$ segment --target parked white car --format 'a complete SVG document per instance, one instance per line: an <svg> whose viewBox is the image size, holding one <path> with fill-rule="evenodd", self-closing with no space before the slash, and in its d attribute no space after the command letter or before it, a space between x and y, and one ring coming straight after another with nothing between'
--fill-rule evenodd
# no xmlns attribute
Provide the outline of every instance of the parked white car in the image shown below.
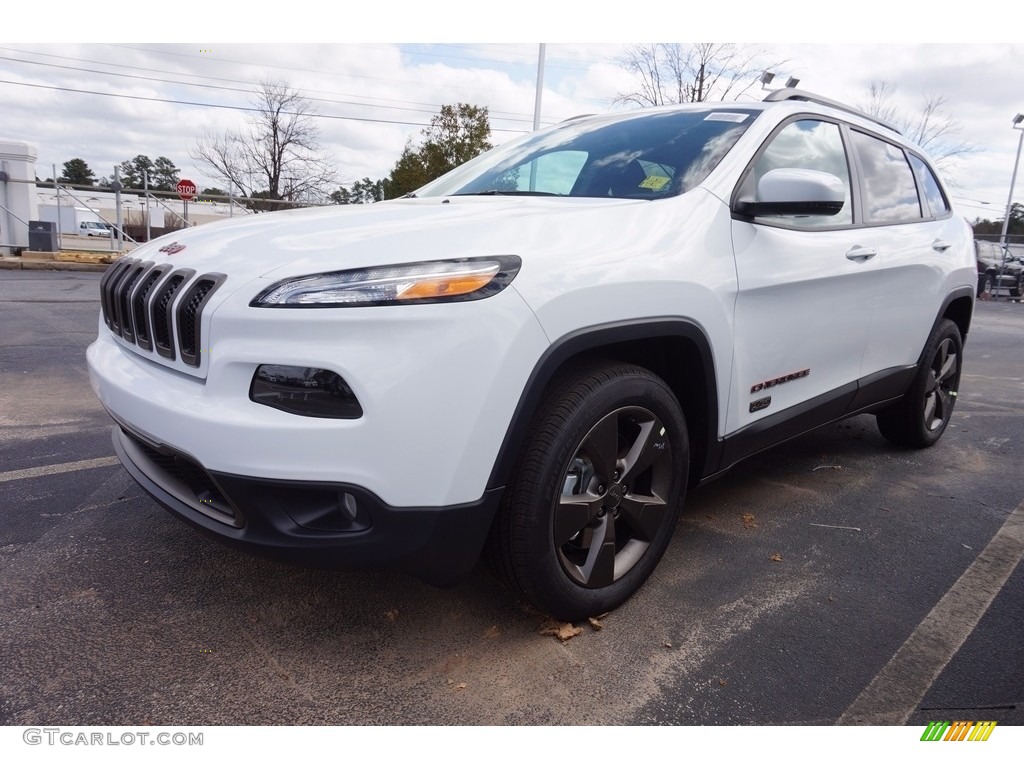
<svg viewBox="0 0 1024 768"><path fill-rule="evenodd" d="M93 236L109 238L112 234L111 230L105 223L98 221L82 221L79 225L79 234L85 236Z"/></svg>
<svg viewBox="0 0 1024 768"><path fill-rule="evenodd" d="M128 471L152 496L186 521L228 543L322 567L394 567L441 584L467 574L488 542L499 571L529 600L560 619L577 619L615 608L644 583L667 548L688 487L720 475L747 455L852 414L875 413L883 435L898 443L925 448L943 435L955 403L977 284L972 235L924 153L887 126L850 108L788 89L759 102L685 105L575 119L498 147L398 201L263 215L185 230L141 246L104 276L99 336L87 352L92 386L113 418L115 448Z"/></svg>

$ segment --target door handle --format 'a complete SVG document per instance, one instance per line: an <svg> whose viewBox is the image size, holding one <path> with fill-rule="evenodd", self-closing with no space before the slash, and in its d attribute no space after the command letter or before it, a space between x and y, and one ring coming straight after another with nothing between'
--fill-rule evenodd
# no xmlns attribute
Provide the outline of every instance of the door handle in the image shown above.
<svg viewBox="0 0 1024 768"><path fill-rule="evenodd" d="M951 244L941 239L937 239L932 242L931 247L935 250L939 252L943 252L952 246Z"/></svg>
<svg viewBox="0 0 1024 768"><path fill-rule="evenodd" d="M876 248L855 246L846 253L846 257L851 260L863 262L869 260L878 254Z"/></svg>

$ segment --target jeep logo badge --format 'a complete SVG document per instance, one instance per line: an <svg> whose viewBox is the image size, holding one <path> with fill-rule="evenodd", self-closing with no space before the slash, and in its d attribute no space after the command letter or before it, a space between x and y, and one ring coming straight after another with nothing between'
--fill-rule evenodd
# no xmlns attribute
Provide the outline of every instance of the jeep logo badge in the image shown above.
<svg viewBox="0 0 1024 768"><path fill-rule="evenodd" d="M177 253L185 249L186 246L175 242L172 243L164 246L159 249L159 253L160 252L171 254Z"/></svg>

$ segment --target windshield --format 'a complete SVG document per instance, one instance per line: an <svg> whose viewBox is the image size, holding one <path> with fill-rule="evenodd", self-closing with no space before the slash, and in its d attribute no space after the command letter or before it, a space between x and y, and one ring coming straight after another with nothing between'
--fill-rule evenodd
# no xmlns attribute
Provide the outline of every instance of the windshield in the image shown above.
<svg viewBox="0 0 1024 768"><path fill-rule="evenodd" d="M552 195L560 196L641 199L656 199L681 194L703 181L727 153L760 111L748 108L723 108L719 104L717 108L610 115L601 118L568 122L489 151L416 191L416 197L464 195Z"/></svg>

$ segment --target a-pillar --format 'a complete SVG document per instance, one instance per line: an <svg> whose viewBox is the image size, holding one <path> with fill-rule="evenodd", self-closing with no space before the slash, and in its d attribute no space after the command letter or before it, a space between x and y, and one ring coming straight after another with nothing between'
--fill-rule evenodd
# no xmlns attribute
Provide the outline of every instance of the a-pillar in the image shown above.
<svg viewBox="0 0 1024 768"><path fill-rule="evenodd" d="M35 161L38 155L36 147L26 142L0 139L0 252L10 256L11 247L29 248L28 221L38 220L38 204L35 180Z"/></svg>

